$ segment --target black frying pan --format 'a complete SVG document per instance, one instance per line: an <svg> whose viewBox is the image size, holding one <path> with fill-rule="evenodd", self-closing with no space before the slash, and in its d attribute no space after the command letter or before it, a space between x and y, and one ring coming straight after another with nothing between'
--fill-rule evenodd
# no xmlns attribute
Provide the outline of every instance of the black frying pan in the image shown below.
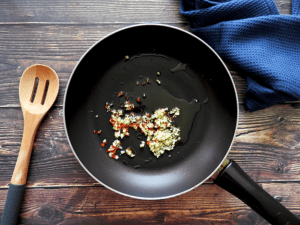
<svg viewBox="0 0 300 225"><path fill-rule="evenodd" d="M177 196L193 189L215 174L217 184L239 197L273 224L299 224L298 218L292 214L257 185L232 161L225 160L232 144L238 121L238 103L236 91L230 73L218 55L204 42L195 36L183 30L170 26L148 24L128 27L117 31L104 38L93 46L81 59L74 70L67 87L64 105L64 117L65 127L71 148L81 165L93 178L106 187L120 194L139 199L162 199ZM107 102L113 102L115 108L121 105L125 97L116 97L119 91L124 91L131 102L135 103L135 114L153 113L154 109L167 107L170 109L178 105L182 114L174 121L181 129L182 140L173 151L167 152L157 159L146 147L140 150L139 145L145 137L132 129L129 137L121 140L122 146L126 148L131 145L136 151L136 157L132 158L122 154L117 161L108 157L106 150L115 139L111 124L109 122L110 115L104 107ZM102 139L107 139L108 145L101 148ZM136 97L141 97L142 104L135 101ZM94 130L102 130L100 135L94 134ZM218 178L216 173L220 167L225 168L219 171ZM161 84L156 83L156 79L160 80ZM150 78L150 84L145 81ZM146 93L146 99L141 96Z"/></svg>

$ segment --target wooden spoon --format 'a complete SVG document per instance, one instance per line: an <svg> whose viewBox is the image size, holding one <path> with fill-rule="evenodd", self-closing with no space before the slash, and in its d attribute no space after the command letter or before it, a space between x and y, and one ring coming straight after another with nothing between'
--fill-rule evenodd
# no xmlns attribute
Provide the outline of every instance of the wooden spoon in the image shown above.
<svg viewBox="0 0 300 225"><path fill-rule="evenodd" d="M53 104L57 96L59 88L59 80L57 75L54 70L44 65L33 65L25 70L20 81L19 90L19 96L24 118L24 125L23 136L18 158L14 170L9 188L4 210L1 225L9 224L16 224L24 193L32 149L36 133L41 121Z"/></svg>

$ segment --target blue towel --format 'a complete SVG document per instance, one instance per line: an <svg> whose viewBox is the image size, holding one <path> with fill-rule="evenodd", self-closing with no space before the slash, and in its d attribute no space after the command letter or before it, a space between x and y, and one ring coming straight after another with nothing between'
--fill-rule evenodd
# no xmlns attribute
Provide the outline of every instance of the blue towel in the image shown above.
<svg viewBox="0 0 300 225"><path fill-rule="evenodd" d="M280 14L273 0L181 0L180 5L180 13L189 20L191 31L209 44L221 57L226 62L235 66L246 75L247 83L247 89L245 95L245 105L251 112L265 108L285 101L300 100L300 0L293 0L292 5L292 15L280 15Z"/></svg>

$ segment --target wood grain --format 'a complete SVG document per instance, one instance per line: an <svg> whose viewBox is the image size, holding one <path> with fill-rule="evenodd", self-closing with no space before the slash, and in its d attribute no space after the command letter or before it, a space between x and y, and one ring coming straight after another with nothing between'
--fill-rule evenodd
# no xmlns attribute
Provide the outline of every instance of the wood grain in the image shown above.
<svg viewBox="0 0 300 225"><path fill-rule="evenodd" d="M18 87L20 78L26 68L34 64L44 64L54 69L58 75L60 80L60 90L55 106L63 105L63 98L68 80L77 62L86 51L96 42L110 33L125 26L123 25L92 25L88 26L62 25L15 25L13 26L0 26L0 69L1 77L0 90L1 94L0 99L0 107L19 107ZM230 71L234 79L237 89L239 97L239 101L242 105L246 88L246 84L245 80L232 66L228 65ZM176 24L177 27L188 30L187 25L180 25ZM6 46L9 40L10 45Z"/></svg>
<svg viewBox="0 0 300 225"><path fill-rule="evenodd" d="M28 23L74 23L79 24L102 23L131 23L154 22L164 23L177 22L175 23L186 22L180 15L179 10L179 0L158 0L160 1L154 0L121 0L99 1L95 0L87 1L72 0L74 1L63 0L43 1L32 0L26 1L18 0L11 2L0 2L0 21L8 23L17 23L21 21Z"/></svg>
<svg viewBox="0 0 300 225"><path fill-rule="evenodd" d="M0 21L5 24L20 23L65 23L84 24L88 25L98 23L104 24L127 23L141 23L145 22L172 23L187 23L186 19L181 16L179 12L179 4L180 0L120 0L100 1L96 0L84 1L75 0L71 1L65 0L41 1L35 0L29 0L25 1L21 0L17 0L13 1L0 1ZM275 2L281 14L290 14L291 0L276 0Z"/></svg>
<svg viewBox="0 0 300 225"><path fill-rule="evenodd" d="M52 108L43 120L37 133L33 149L29 170L29 174L27 186L43 186L52 185L56 186L75 185L80 185L84 184L93 185L93 180L81 167L72 153L67 141L64 131L62 117L62 108ZM23 118L22 111L18 108L0 108L1 119L0 154L1 165L0 167L1 179L0 186L5 187L9 183L18 154L22 137L23 129Z"/></svg>
<svg viewBox="0 0 300 225"><path fill-rule="evenodd" d="M60 92L54 108L46 115L37 133L30 164L28 181L22 208L20 224L196 224L221 224L264 225L269 224L242 202L209 181L190 192L175 198L156 201L145 201L132 199L115 193L101 186L83 170L73 154L66 138L63 125L63 97L69 77L78 60L94 43L108 34L127 25L148 22L171 24L189 30L188 21L179 14L179 0L121 0L101 1L95 0L83 1L55 0L51 1L23 0L4 1L0 1L0 173L0 218L2 213L7 192L7 185L11 178L20 146L23 130L23 117L19 102L18 88L21 75L28 66L39 63L50 66L57 72L60 79ZM233 159L257 182L268 192L299 216L300 212L299 204L300 156L299 104L278 105L267 109L252 113L244 109L243 100L246 87L245 75L232 66L227 64L232 75L238 92L240 104L240 120L235 141L228 157ZM274 0L281 14L290 14L291 0Z"/></svg>
<svg viewBox="0 0 300 225"><path fill-rule="evenodd" d="M52 188L40 189L42 188L26 189L20 216L21 216L20 224L124 224L233 224L269 224L255 213L247 206L238 199L232 197L232 195L213 184L206 184L198 187L192 191L177 197L169 199L152 201L148 200L138 200L126 197L115 193L103 187L90 187ZM299 206L298 208L300 184L294 183L288 184L263 184L262 187L294 213L300 216ZM7 190L0 190L0 214L1 216L4 200Z"/></svg>
<svg viewBox="0 0 300 225"><path fill-rule="evenodd" d="M299 114L299 109L294 108L289 105L282 105L251 113L244 110L243 106L240 106L240 120L235 141L230 152L229 157L237 161L244 170L257 182L266 182L279 181L286 182L290 180L296 181L300 181L300 161L299 142L300 132L299 127L300 123ZM70 186L74 185L85 186L92 186L96 183L81 167L74 156L68 144L63 125L63 109L60 107L53 107L42 122L37 134L30 166L27 187L60 186ZM21 109L17 108L0 108L0 154L1 165L0 170L1 175L0 180L0 187L5 188L10 179L18 153L22 137L23 121Z"/></svg>

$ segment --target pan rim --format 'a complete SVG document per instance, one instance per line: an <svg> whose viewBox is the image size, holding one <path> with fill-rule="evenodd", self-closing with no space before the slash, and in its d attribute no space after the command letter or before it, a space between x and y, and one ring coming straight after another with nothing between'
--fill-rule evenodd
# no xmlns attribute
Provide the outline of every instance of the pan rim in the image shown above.
<svg viewBox="0 0 300 225"><path fill-rule="evenodd" d="M67 138L70 147L75 157L84 170L96 181L100 184L112 191L121 195L132 198L136 199L145 200L160 200L172 198L186 193L196 188L202 184L209 179L212 175L216 173L219 168L223 163L226 159L230 151L233 144L235 138L239 120L239 102L236 88L232 77L226 65L221 58L212 47L211 47L204 41L200 38L194 34L181 28L176 27L171 25L158 23L144 23L138 24L130 25L120 28L106 35L102 38L97 41L88 49L85 52L80 58L76 64L68 80L65 91L64 95L63 106L63 118L64 128ZM141 26L158 26L170 28L183 32L195 38L207 47L209 48L211 52L215 54L224 67L231 82L234 91L236 102L236 123L235 128L231 142L227 151L220 163L211 174L210 174L204 179L200 182L194 186L181 192L174 194L165 196L157 197L144 197L127 194L119 191L105 184L96 178L83 164L77 155L74 149L70 139L68 133L66 122L66 102L68 89L75 72L77 68L85 56L98 44L102 41L117 33L121 31L126 30L132 28L139 27Z"/></svg>

